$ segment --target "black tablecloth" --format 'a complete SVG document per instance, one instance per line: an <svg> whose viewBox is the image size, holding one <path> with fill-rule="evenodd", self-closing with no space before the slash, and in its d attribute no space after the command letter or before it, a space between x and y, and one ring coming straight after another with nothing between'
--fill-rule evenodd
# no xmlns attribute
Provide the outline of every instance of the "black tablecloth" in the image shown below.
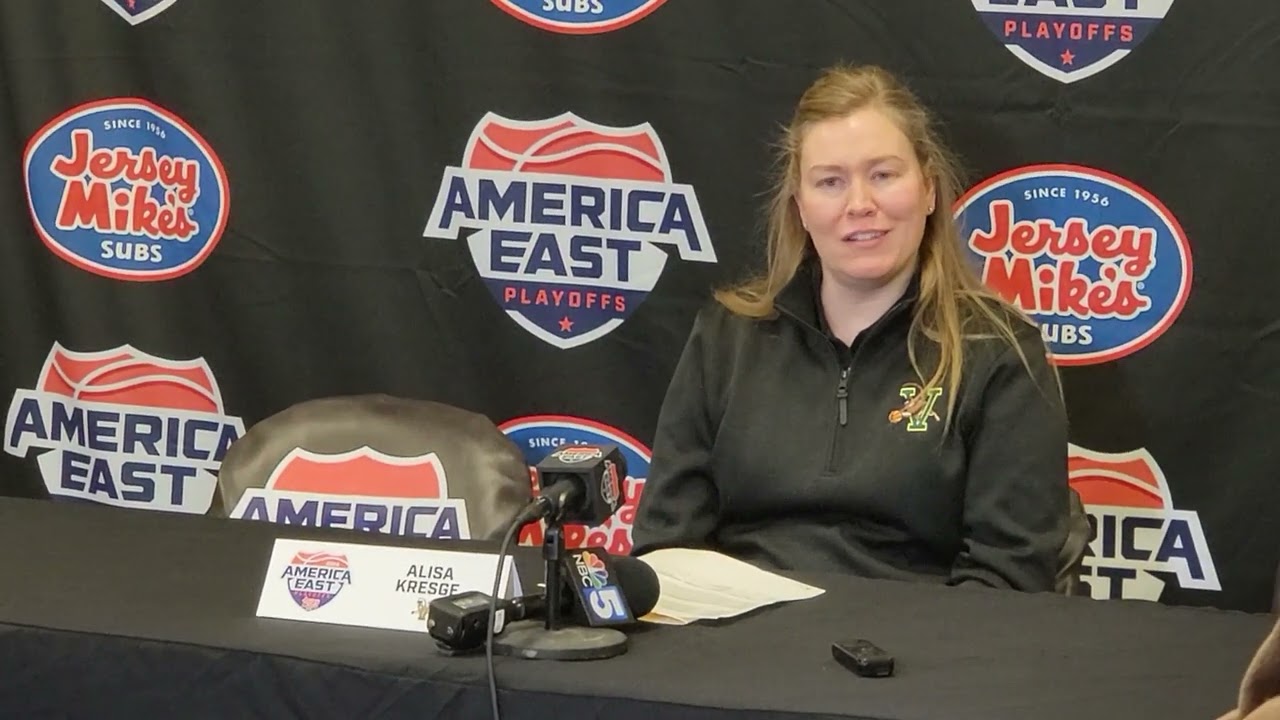
<svg viewBox="0 0 1280 720"><path fill-rule="evenodd" d="M629 652L612 660L572 663L495 658L504 718L812 718L1030 720L1097 718L1209 720L1231 706L1240 675L1273 621L1269 616L1157 605L811 575L798 577L828 590L817 599L767 608L730 622L682 627L645 626L632 633ZM437 653L426 635L255 618L257 595L274 537L301 534L265 523L181 516L26 500L0 499L0 718L488 718L484 657L448 658ZM829 653L833 639L869 638L897 656L897 674L885 679L861 679L836 664Z"/></svg>

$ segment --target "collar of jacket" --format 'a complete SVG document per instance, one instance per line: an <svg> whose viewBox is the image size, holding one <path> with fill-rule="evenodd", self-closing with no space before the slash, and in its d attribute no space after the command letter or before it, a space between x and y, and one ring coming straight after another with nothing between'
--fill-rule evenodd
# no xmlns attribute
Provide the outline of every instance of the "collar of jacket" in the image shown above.
<svg viewBox="0 0 1280 720"><path fill-rule="evenodd" d="M775 306L780 313L790 317L804 326L828 338L832 337L824 316L820 309L821 267L815 256L811 254L801 264L794 277L779 293L775 299ZM920 289L921 269L917 266L903 295L868 330L892 324L903 318L909 319Z"/></svg>

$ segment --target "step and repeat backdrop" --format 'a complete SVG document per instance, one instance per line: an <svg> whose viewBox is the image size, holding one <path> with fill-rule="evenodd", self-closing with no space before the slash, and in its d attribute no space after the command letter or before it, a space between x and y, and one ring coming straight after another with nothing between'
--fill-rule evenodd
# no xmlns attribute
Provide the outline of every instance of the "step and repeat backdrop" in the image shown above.
<svg viewBox="0 0 1280 720"><path fill-rule="evenodd" d="M749 273L761 260L760 212L773 143L799 95L825 65L877 63L901 75L933 108L966 168L968 189L954 209L976 268L1038 321L1062 372L1071 418L1070 477L1096 524L1086 571L1093 596L1256 610L1268 608L1280 553L1280 440L1271 411L1280 395L1280 236L1273 213L1280 204L1280 4L1269 0L311 0L44 0L0 4L0 394L7 407L0 491L8 495L76 499L161 512L209 513L224 452L254 424L300 401L335 395L377 393L442 402L486 415L534 462L562 441L618 442L628 460L627 504L642 495L659 404L695 313L714 288ZM606 525L572 532L569 541L628 551L630 507Z"/></svg>

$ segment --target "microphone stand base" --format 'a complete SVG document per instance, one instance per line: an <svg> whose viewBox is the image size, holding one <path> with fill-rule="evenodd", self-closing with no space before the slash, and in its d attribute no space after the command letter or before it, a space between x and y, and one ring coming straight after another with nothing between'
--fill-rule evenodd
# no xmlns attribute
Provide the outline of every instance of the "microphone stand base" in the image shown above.
<svg viewBox="0 0 1280 720"><path fill-rule="evenodd" d="M494 638L494 652L501 655L526 659L569 660L595 660L613 657L626 652L628 638L622 632L608 628L592 628L571 626L548 630L542 620L523 620L509 624L499 636Z"/></svg>

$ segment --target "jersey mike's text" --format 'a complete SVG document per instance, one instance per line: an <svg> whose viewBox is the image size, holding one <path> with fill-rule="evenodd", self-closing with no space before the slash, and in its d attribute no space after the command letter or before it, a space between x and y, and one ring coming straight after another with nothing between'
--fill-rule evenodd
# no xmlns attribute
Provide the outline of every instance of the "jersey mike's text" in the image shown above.
<svg viewBox="0 0 1280 720"><path fill-rule="evenodd" d="M1155 265L1156 231L1148 227L1100 225L1091 229L1083 218L1072 218L1062 225L1051 219L1015 220L1013 204L1005 199L990 203L990 231L974 230L968 240L970 248L984 257L983 278L988 285L1030 313L1074 317L1079 319L1102 318L1133 319L1152 306L1151 299L1140 291L1140 285ZM1081 271L1082 264L1090 259L1100 264L1097 272L1086 274Z"/></svg>

